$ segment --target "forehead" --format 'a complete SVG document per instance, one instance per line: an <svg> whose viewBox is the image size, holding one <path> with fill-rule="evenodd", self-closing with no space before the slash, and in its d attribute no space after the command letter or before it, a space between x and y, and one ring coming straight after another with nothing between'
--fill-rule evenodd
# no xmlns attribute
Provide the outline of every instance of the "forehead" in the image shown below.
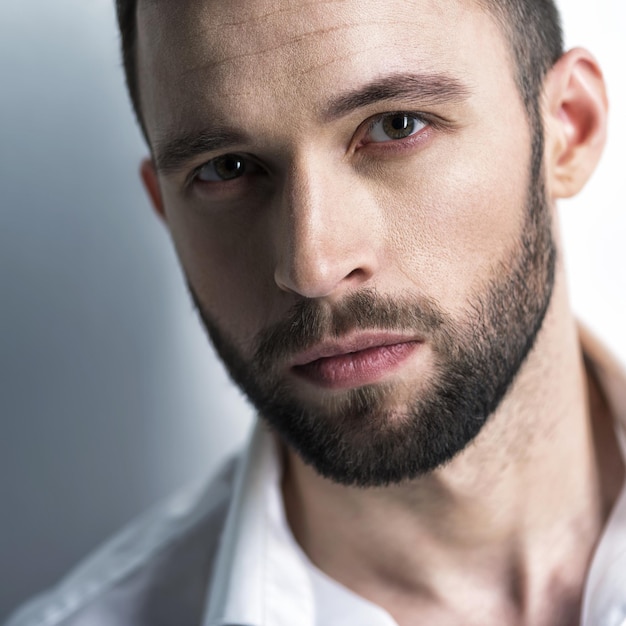
<svg viewBox="0 0 626 626"><path fill-rule="evenodd" d="M308 113L322 108L324 100L330 95L356 88L381 76L410 72L446 74L463 80L470 86L481 77L497 76L505 71L513 80L507 45L495 21L471 0L140 0L138 18L139 83L146 126L158 133L166 126L190 126L200 116L210 113L221 124L225 115L282 120L293 114L294 105Z"/></svg>

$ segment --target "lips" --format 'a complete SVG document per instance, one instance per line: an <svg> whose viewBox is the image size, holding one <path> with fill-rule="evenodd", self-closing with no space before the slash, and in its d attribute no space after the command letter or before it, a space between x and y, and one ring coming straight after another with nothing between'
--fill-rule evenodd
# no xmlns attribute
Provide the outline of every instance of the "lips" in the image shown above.
<svg viewBox="0 0 626 626"><path fill-rule="evenodd" d="M333 342L326 342L298 355L291 364L291 371L297 376L315 385L331 389L353 388L376 382L397 369L421 344L421 340L400 335L380 334L364 334L354 337Z"/></svg>

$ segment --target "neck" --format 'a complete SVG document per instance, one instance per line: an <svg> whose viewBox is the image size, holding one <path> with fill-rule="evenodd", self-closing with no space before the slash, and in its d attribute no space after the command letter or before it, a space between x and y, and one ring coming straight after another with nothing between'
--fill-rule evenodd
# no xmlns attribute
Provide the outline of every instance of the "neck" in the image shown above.
<svg viewBox="0 0 626 626"><path fill-rule="evenodd" d="M562 279L559 275L548 314L531 353L523 365L509 393L473 443L446 466L416 480L386 488L358 489L337 485L319 476L289 451L284 482L286 512L295 536L314 564L361 595L388 609L400 625L412 623L404 614L432 615L432 624L462 606L459 623L465 623L473 605L481 605L477 624L492 623L483 613L487 605L495 623L568 623L579 607L586 570L610 504L603 500L602 478L596 460L587 381L574 320L570 314ZM539 617L562 596L558 616Z"/></svg>

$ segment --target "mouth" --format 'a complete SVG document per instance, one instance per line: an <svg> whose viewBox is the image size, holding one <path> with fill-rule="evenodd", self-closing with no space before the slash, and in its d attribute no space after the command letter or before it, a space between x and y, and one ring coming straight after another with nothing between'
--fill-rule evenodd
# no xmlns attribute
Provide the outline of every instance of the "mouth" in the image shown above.
<svg viewBox="0 0 626 626"><path fill-rule="evenodd" d="M362 334L345 339L321 343L311 349L297 355L290 365L290 371L298 377L314 385L328 389L344 389L353 388L377 382L400 367L403 362L419 348L422 340L404 335L394 335L386 333Z"/></svg>

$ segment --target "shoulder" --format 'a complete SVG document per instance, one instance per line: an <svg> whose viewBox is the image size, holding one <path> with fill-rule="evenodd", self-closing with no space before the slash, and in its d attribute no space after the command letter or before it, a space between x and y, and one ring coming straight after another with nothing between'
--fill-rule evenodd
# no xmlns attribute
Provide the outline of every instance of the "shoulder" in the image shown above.
<svg viewBox="0 0 626 626"><path fill-rule="evenodd" d="M33 600L8 619L4 626L97 626L101 624L166 626L177 622L192 625L201 617L215 552L222 530L231 496L235 461L231 459L211 481L184 489L146 513L115 536L77 567L54 588Z"/></svg>

